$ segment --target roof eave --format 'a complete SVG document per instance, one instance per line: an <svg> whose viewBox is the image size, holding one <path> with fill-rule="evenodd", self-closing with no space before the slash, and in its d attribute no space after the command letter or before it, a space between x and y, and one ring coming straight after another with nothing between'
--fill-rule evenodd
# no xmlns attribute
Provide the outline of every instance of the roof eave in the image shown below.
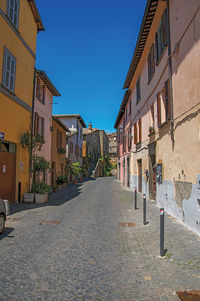
<svg viewBox="0 0 200 301"><path fill-rule="evenodd" d="M125 111L125 107L131 94L131 90L129 89L127 89L124 94L124 96L119 110L115 123L114 128L117 129L117 127L120 121L122 116Z"/></svg>
<svg viewBox="0 0 200 301"><path fill-rule="evenodd" d="M38 74L38 75L42 80L47 87L49 89L53 96L61 96L60 94L53 84L44 71L40 70L36 70L36 74Z"/></svg>
<svg viewBox="0 0 200 301"><path fill-rule="evenodd" d="M44 29L43 23L38 10L36 5L35 0L27 0L31 8L35 21L37 25L37 28L38 32L41 31L45 31L45 27Z"/></svg>
<svg viewBox="0 0 200 301"><path fill-rule="evenodd" d="M159 0L148 0L146 6L141 26L136 45L132 60L124 83L123 89L125 89L129 88L133 77L138 65L144 49L148 36L154 17L158 4ZM148 20L148 25L147 23Z"/></svg>

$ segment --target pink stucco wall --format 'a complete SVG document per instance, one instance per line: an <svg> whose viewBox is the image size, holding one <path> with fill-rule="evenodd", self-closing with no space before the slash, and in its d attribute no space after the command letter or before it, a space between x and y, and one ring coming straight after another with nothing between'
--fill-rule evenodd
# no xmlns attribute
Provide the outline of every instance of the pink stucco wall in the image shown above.
<svg viewBox="0 0 200 301"><path fill-rule="evenodd" d="M35 93L35 106L34 111L38 113L40 117L43 117L45 121L44 130L44 138L45 142L42 146L41 151L37 151L36 154L43 157L48 161L51 162L51 133L50 128L52 125L52 110L53 96L50 91L46 88L45 100L45 104L42 104L37 98ZM51 182L51 173L47 171L46 176L46 182L49 186Z"/></svg>

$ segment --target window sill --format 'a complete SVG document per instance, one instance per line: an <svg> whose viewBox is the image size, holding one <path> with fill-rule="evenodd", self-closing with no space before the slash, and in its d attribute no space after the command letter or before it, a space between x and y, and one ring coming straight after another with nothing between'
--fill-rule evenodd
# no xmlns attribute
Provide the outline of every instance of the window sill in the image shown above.
<svg viewBox="0 0 200 301"><path fill-rule="evenodd" d="M11 90L2 83L1 82L1 86L9 93L13 96L15 97L17 95L14 93L15 92Z"/></svg>
<svg viewBox="0 0 200 301"><path fill-rule="evenodd" d="M11 26L13 27L15 31L17 31L18 34L20 34L19 29L18 31L18 27L16 27L8 15L6 13L6 17Z"/></svg>
<svg viewBox="0 0 200 301"><path fill-rule="evenodd" d="M164 122L159 126L159 130L170 124L170 120L168 120Z"/></svg>

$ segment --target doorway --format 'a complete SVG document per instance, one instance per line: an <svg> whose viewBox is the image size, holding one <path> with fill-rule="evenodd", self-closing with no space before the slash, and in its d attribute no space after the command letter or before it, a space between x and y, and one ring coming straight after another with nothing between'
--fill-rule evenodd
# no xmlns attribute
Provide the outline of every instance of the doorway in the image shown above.
<svg viewBox="0 0 200 301"><path fill-rule="evenodd" d="M138 165L138 192L142 193L142 159L140 159L137 161Z"/></svg>
<svg viewBox="0 0 200 301"><path fill-rule="evenodd" d="M156 162L156 147L155 143L154 143L149 146L149 195L150 199L155 200L156 200L156 174L155 170Z"/></svg>
<svg viewBox="0 0 200 301"><path fill-rule="evenodd" d="M130 187L130 159L131 158L127 157L127 187Z"/></svg>

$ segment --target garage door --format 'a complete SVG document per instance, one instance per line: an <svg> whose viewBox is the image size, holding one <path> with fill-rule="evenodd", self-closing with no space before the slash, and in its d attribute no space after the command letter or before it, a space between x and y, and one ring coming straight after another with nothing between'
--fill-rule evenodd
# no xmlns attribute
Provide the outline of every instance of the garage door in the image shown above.
<svg viewBox="0 0 200 301"><path fill-rule="evenodd" d="M16 201L15 200L15 193L16 165L16 154L12 153L0 152L0 197L4 199L6 199L12 202Z"/></svg>

